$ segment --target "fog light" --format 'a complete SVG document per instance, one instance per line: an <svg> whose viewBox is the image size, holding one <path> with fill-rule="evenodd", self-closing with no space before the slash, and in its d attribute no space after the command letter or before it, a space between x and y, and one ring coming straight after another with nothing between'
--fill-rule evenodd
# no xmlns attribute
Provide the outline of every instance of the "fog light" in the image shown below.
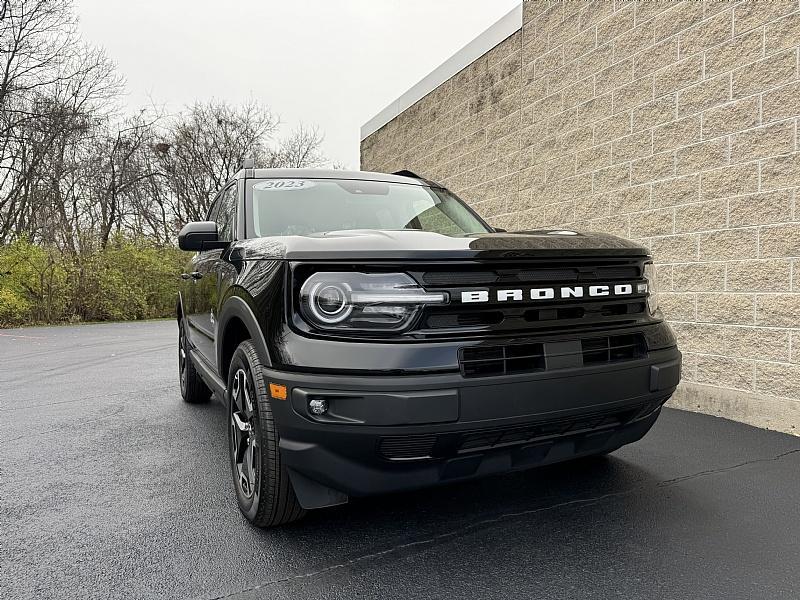
<svg viewBox="0 0 800 600"><path fill-rule="evenodd" d="M322 415L326 413L328 409L328 404L327 400L320 398L310 399L308 407L311 413L315 415Z"/></svg>

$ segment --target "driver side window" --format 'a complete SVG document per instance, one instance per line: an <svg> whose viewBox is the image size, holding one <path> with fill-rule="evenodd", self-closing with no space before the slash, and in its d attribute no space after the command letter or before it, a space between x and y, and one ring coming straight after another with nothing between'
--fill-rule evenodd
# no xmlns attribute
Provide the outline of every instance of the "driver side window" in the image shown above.
<svg viewBox="0 0 800 600"><path fill-rule="evenodd" d="M218 200L218 205L212 218L217 223L219 239L223 241L232 241L234 237L236 226L236 210L237 188L235 183L223 191Z"/></svg>

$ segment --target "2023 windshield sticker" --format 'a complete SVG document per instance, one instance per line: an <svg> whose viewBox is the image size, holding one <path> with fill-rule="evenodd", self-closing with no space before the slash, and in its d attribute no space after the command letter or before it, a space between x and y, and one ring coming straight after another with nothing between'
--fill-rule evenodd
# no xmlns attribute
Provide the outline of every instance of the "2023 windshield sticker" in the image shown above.
<svg viewBox="0 0 800 600"><path fill-rule="evenodd" d="M292 191L308 189L312 188L316 186L316 182L311 180L295 179L279 179L264 181L254 184L253 189L259 191L263 191L267 192L274 191Z"/></svg>

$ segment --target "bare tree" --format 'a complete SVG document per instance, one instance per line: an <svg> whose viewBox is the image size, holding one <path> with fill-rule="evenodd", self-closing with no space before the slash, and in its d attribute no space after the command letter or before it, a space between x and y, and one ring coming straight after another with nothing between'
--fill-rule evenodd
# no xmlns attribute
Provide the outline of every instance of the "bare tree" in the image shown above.
<svg viewBox="0 0 800 600"><path fill-rule="evenodd" d="M151 141L149 147L140 153L141 169L148 172L152 175L142 180L128 191L126 212L123 216L123 227L134 237L141 237L154 240L158 245L167 245L174 241L179 225L179 221L176 216L179 212L176 201L167 184L165 176L159 169L157 156L159 152L157 148L158 144Z"/></svg>
<svg viewBox="0 0 800 600"><path fill-rule="evenodd" d="M141 113L115 125L102 128L95 137L93 146L86 165L84 195L88 201L86 213L93 233L102 249L107 245L113 232L120 233L124 227L136 223L136 211L139 207L140 187L148 187L158 175L155 165L149 159L153 132L152 128L157 118Z"/></svg>
<svg viewBox="0 0 800 600"><path fill-rule="evenodd" d="M275 147L269 144L280 123L266 107L254 101L238 106L213 101L205 103L198 102L172 120L166 128L163 141L156 146L161 170L175 199L173 205L175 221L179 223L205 218L210 203L221 188L240 168L245 158L254 158L258 167L293 167L297 168L318 166L326 162L320 150L323 137L316 127L309 128L301 126Z"/></svg>
<svg viewBox="0 0 800 600"><path fill-rule="evenodd" d="M177 220L181 222L203 219L214 196L241 166L246 157L255 157L257 161L262 160L266 152L266 142L276 129L278 121L267 108L254 101L235 107L225 102L210 101L205 103L198 102L176 117L167 126L163 141L157 145L159 163L171 192L176 198Z"/></svg>
<svg viewBox="0 0 800 600"><path fill-rule="evenodd" d="M63 196L64 186L75 170L82 141L93 134L94 125L106 119L122 84L113 64L101 51L82 44L76 35L70 2L62 0L0 0L0 55L3 71L0 75L0 241L24 234L49 242L56 241L54 232L60 233L59 246L75 251L74 226L67 213L69 199Z"/></svg>
<svg viewBox="0 0 800 600"><path fill-rule="evenodd" d="M273 168L296 168L317 167L327 162L320 150L323 138L317 127L308 128L301 124L291 135L281 141L277 149L269 151L267 163L263 166Z"/></svg>
<svg viewBox="0 0 800 600"><path fill-rule="evenodd" d="M95 142L98 129L110 119L109 104L116 96L118 80L114 74L113 66L101 53L91 53L81 58L85 67L80 76L57 82L37 91L27 102L28 111L38 117L18 124L13 130L12 152L4 165L7 169L0 199L0 239L27 233L36 238L58 226L67 239L70 234L67 229L76 224L67 218L69 196L76 191L73 178ZM75 250L74 240L64 239L68 248ZM42 241L56 241L44 235Z"/></svg>
<svg viewBox="0 0 800 600"><path fill-rule="evenodd" d="M119 117L117 109L123 82L105 53L80 42L70 0L0 0L0 225L0 243L24 236L37 243L54 246L73 256L105 246L116 232L150 237L161 243L171 242L182 223L204 218L213 197L250 156L263 167L295 167L318 166L325 162L320 151L322 137L317 128L301 126L281 141L273 142L280 121L262 104L253 100L237 107L223 101L197 102L169 120L153 110L130 117Z"/></svg>
<svg viewBox="0 0 800 600"><path fill-rule="evenodd" d="M17 95L28 93L62 79L65 73L62 68L63 62L74 54L72 47L76 41L75 22L71 4L68 0L0 0L0 50L3 72L0 81L0 106L6 111L10 99Z"/></svg>
<svg viewBox="0 0 800 600"><path fill-rule="evenodd" d="M163 267L164 286L174 285L174 269L179 269L180 255L171 246L182 223L204 218L213 197L250 156L262 167L304 167L324 164L320 149L322 137L317 128L300 127L282 140L274 140L280 121L262 104L252 101L239 106L217 101L199 102L168 119L157 109L126 116L119 110L123 81L103 51L83 43L78 35L71 0L0 0L0 259L14 274L0 282L0 318L44 320L131 314L165 314L171 309L172 299L149 291L139 298L140 309L149 303L160 308L131 313L127 294L114 299L116 309L109 310L100 290L115 277L107 270L129 256L141 265L138 283L148 282L155 266ZM125 271L133 283L137 276Z"/></svg>

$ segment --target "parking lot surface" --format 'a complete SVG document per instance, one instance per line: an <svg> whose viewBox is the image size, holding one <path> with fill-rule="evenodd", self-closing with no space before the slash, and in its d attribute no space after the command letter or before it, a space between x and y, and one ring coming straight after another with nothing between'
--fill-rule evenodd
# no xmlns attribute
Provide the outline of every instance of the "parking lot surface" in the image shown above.
<svg viewBox="0 0 800 600"><path fill-rule="evenodd" d="M180 401L176 369L176 323L159 322L0 330L0 598L682 598L800 598L798 545L800 530L800 439L698 414L667 410L646 439L606 457L412 493L358 500L342 507L312 512L297 525L267 531L251 528L238 513L229 474L223 409L219 403L192 407Z"/></svg>

